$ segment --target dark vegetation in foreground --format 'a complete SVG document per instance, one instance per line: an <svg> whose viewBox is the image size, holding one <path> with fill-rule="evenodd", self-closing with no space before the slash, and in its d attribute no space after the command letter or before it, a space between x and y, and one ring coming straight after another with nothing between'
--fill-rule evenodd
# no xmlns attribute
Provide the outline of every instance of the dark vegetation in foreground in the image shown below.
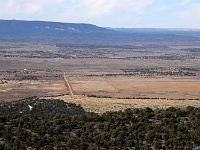
<svg viewBox="0 0 200 150"><path fill-rule="evenodd" d="M200 148L200 108L196 108L189 106L183 109L171 107L165 110L153 110L149 108L143 109L126 109L125 111L113 112L108 112L100 115L93 113L86 113L81 106L79 106L59 100L41 100L36 97L33 97L15 102L1 103L0 110L0 150L7 149L89 149L93 150L98 149L148 149L196 149Z"/></svg>

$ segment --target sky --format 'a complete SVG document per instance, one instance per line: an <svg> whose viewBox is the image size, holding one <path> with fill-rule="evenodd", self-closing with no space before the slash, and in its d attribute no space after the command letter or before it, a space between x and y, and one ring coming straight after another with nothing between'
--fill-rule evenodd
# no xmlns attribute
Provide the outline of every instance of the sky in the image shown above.
<svg viewBox="0 0 200 150"><path fill-rule="evenodd" d="M200 0L0 0L0 19L9 20L15 19L16 20L34 20L51 21L71 23L85 23L94 24L98 26L104 27L127 28L196 28L200 29Z"/></svg>

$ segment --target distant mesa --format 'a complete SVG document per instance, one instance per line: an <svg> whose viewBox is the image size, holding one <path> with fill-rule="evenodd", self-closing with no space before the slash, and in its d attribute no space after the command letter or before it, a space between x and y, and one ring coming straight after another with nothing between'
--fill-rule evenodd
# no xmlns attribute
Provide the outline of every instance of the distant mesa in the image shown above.
<svg viewBox="0 0 200 150"><path fill-rule="evenodd" d="M65 36L71 35L79 33L80 34L105 34L114 32L114 31L104 28L100 27L90 24L86 24L82 23L78 24L72 23L50 22L42 21L31 21L13 20L0 20L0 35L1 37L6 36L32 36L30 37L39 36L52 36L56 37Z"/></svg>
<svg viewBox="0 0 200 150"><path fill-rule="evenodd" d="M58 22L36 21L9 20L0 20L0 39L7 40L32 40L41 41L41 39L49 42L50 41L61 43L65 42L74 43L88 43L92 44L96 43L96 45L100 43L109 45L110 44L122 45L126 42L132 45L133 42L156 42L154 41L161 42L186 42L193 41L199 42L200 38L200 29L174 29L142 28L107 28L99 27L95 25L82 23L66 23Z"/></svg>

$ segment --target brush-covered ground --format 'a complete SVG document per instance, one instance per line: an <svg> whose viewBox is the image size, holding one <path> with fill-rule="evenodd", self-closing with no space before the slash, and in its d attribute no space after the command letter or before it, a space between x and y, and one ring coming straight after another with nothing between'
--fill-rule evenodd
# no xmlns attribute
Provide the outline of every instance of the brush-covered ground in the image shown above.
<svg viewBox="0 0 200 150"><path fill-rule="evenodd" d="M200 109L190 106L182 108L170 107L166 109L156 109L154 110L148 107L144 108L125 109L124 111L120 111L106 112L100 115L95 113L85 111L80 105L76 105L71 103L67 103L61 100L50 100L40 99L36 97L33 97L13 102L1 103L0 108L0 150L25 149L92 149L90 150L99 149L150 149L198 149L200 141L200 117L199 119Z"/></svg>

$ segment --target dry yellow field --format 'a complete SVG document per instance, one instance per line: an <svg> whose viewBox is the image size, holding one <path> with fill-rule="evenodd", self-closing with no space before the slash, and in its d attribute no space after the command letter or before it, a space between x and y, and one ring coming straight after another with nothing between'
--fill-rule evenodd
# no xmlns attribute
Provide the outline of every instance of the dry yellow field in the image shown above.
<svg viewBox="0 0 200 150"><path fill-rule="evenodd" d="M119 98L149 98L156 99L154 98L169 99L200 99L200 79L180 78L153 78L131 77L92 77L88 78L84 77L81 78L71 78L70 81L73 91L74 95L92 95L108 97ZM67 88L65 84L64 79L60 80L29 80L19 81L11 80L6 83L0 85L0 99L10 100L14 100L31 96L54 96L66 94L69 94L69 90Z"/></svg>
<svg viewBox="0 0 200 150"><path fill-rule="evenodd" d="M50 97L45 97L45 99L60 99L65 101L66 102L71 102L76 104L80 104L86 111L90 112L103 113L109 111L115 111L124 110L128 108L144 108L149 107L153 109L159 108L164 109L170 107L185 107L189 106L200 107L200 101L198 100L154 100L134 99L126 99L106 98L97 98L78 95L73 96L65 95L66 96Z"/></svg>
<svg viewBox="0 0 200 150"><path fill-rule="evenodd" d="M122 98L127 97L131 98L136 97L134 98L143 97L157 98L178 99L195 99L200 97L200 80L198 79L184 78L152 78L132 77L92 77L88 78L81 78L78 80L73 80L71 81L72 87L75 93L78 94L84 94L89 95L91 94L105 96L118 97Z"/></svg>
<svg viewBox="0 0 200 150"><path fill-rule="evenodd" d="M12 100L16 100L27 97L36 96L50 96L57 95L68 94L68 90L67 92L64 82L65 81L59 80L50 81L43 80L45 81L39 80L41 81L31 81L25 80L23 81L7 81L7 83L3 84L0 85L0 100L10 101Z"/></svg>

